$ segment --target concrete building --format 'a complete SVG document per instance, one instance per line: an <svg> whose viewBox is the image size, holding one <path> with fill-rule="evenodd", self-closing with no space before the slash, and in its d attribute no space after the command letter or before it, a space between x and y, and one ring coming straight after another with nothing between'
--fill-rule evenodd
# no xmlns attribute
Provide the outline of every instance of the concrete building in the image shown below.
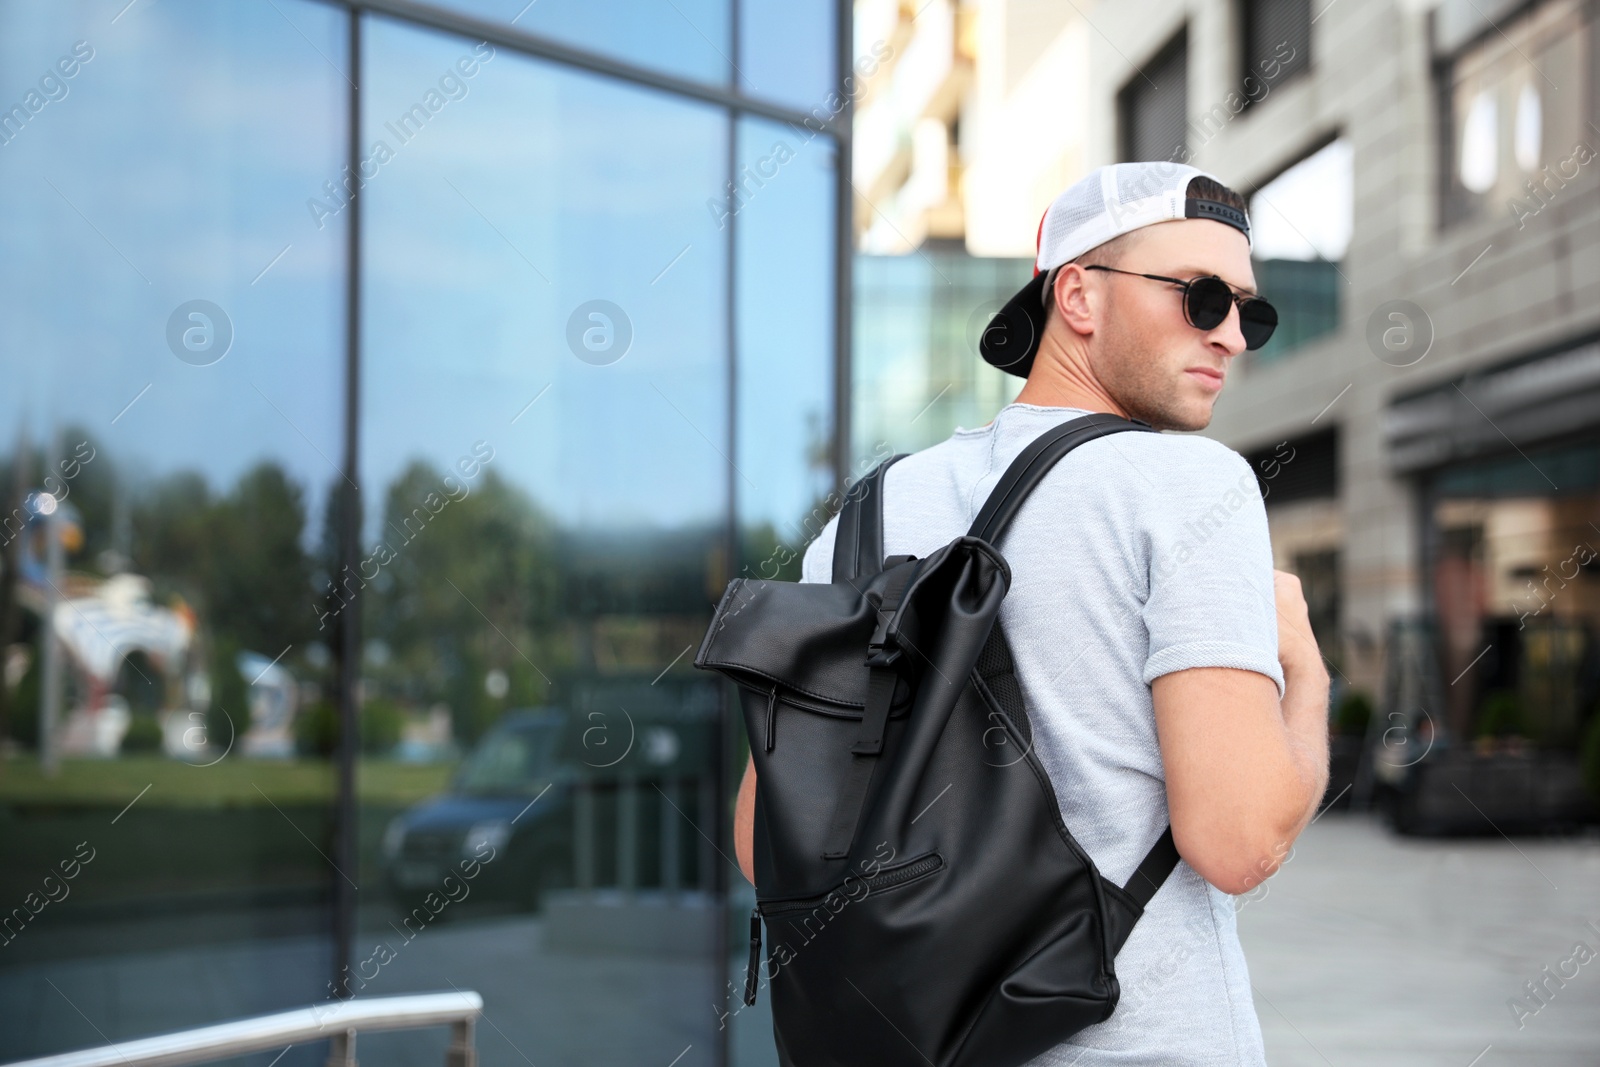
<svg viewBox="0 0 1600 1067"><path fill-rule="evenodd" d="M1600 140L1595 7L1572 0L1351 4L1313 0L1200 0L1089 5L973 0L947 16L975 46L959 103L901 120L913 130L911 160L935 121L949 129L969 255L1031 258L1038 220L1053 194L1095 166L1130 159L1179 159L1210 171L1252 199L1257 283L1283 315L1277 338L1238 358L1208 433L1253 460L1266 492L1277 566L1300 572L1337 686L1370 694L1382 714L1401 712L1420 738L1513 735L1574 754L1595 719L1600 592L1600 198L1593 163ZM904 237L943 233L955 211L945 204L908 213L916 198L878 182L876 207ZM899 13L922 33L948 35L922 26L935 8ZM858 379L873 356L857 349Z"/></svg>

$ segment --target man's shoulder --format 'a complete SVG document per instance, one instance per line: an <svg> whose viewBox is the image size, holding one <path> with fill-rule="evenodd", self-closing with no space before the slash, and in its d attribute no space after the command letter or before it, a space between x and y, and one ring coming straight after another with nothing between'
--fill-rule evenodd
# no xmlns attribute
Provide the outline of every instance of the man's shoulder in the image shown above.
<svg viewBox="0 0 1600 1067"><path fill-rule="evenodd" d="M1258 488L1249 464L1237 451L1212 438L1186 433L1125 432L1098 438L1078 447L1095 477L1090 481L1111 496L1134 499L1145 497L1161 503L1232 489L1246 491Z"/></svg>
<svg viewBox="0 0 1600 1067"><path fill-rule="evenodd" d="M1245 462L1238 452L1218 440L1197 433L1171 432L1130 431L1099 438L1080 447L1088 448L1098 443L1114 443L1138 450L1138 454L1159 457L1164 461L1203 466L1237 465Z"/></svg>

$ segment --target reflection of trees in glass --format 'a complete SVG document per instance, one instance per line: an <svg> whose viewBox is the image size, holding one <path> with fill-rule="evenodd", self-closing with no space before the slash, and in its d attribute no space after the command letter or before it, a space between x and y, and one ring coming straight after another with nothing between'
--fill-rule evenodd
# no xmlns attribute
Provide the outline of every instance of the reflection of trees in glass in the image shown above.
<svg viewBox="0 0 1600 1067"><path fill-rule="evenodd" d="M242 732L250 721L245 690L232 658L242 648L272 657L295 645L283 665L297 661L316 634L311 562L301 543L307 517L304 492L277 462L265 460L246 472L223 495L216 495L199 472L181 469L153 479L136 480L84 432L69 429L61 435L68 453L85 441L94 454L66 482L65 500L82 534L70 544L65 561L74 596L94 595L102 580L121 572L149 578L153 604L194 615L195 637L188 663L160 664L140 650L123 659L111 688L141 720L174 706L227 706L234 727ZM11 692L10 734L35 743L36 692ZM41 448L31 446L24 454L20 481L31 490L43 485L51 463ZM37 660L41 601L36 597L27 619L13 621L11 640L29 640L31 660ZM184 678L196 669L211 683L196 690ZM68 675L69 703L84 696ZM225 743L231 730L223 723L220 743Z"/></svg>
<svg viewBox="0 0 1600 1067"><path fill-rule="evenodd" d="M300 645L312 636L312 615L308 607L308 593L311 588L311 567L301 543L306 521L303 493L276 463L264 462L246 473L228 496L217 503L212 519L213 540L210 608L216 628L236 638L242 646L274 656L288 644Z"/></svg>
<svg viewBox="0 0 1600 1067"><path fill-rule="evenodd" d="M384 497L383 519L358 568L371 600L363 620L369 648L365 673L401 703L419 712L441 701L450 708L457 734L473 740L508 707L541 703L547 692L546 678L557 664L549 630L556 617L558 577L552 524L531 499L488 466L471 479L444 474L424 460L415 460L392 482ZM501 696L491 696L485 684L489 671L504 671L509 685Z"/></svg>
<svg viewBox="0 0 1600 1067"><path fill-rule="evenodd" d="M313 637L315 617L310 609L311 565L300 542L306 519L303 492L276 463L265 461L244 474L228 495L213 499L202 477L192 472L178 472L154 484L133 508L134 540L132 559L134 569L156 579L158 592L166 582L194 601L212 632L231 638L238 646L272 656L289 644L300 644Z"/></svg>
<svg viewBox="0 0 1600 1067"><path fill-rule="evenodd" d="M193 614L196 630L189 663L165 680L145 656L122 668L115 691L142 716L180 704L206 710L205 731L220 747L249 729L249 682L236 663L241 651L275 657L303 683L320 683L322 700L300 708L296 734L301 752L327 754L336 730L326 652L345 609L363 612L363 749L387 752L405 720L448 707L456 737L473 742L508 709L548 702L549 680L571 671L659 670L675 660L700 634L726 575L716 562L719 528L559 530L533 499L486 462L472 477L415 460L383 491L381 520L354 569L339 571L337 543L342 497L334 479L314 549L306 551L307 493L277 462L263 460L220 493L197 471L182 469L135 481L104 452L75 482L71 503L80 507L85 540L66 561L70 572L95 580L121 570L149 578L154 603ZM11 733L31 740L39 685L36 662L12 696ZM767 523L744 532L743 559L754 564L773 556L782 539ZM798 577L798 556L785 555L776 565L786 577ZM25 639L38 632L37 620L29 618Z"/></svg>

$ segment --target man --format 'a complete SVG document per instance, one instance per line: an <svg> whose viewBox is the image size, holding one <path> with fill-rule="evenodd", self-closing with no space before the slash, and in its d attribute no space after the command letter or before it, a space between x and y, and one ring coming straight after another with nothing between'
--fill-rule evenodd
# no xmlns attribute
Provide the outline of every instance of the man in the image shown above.
<svg viewBox="0 0 1600 1067"><path fill-rule="evenodd" d="M1014 577L998 617L1013 651L1038 754L1053 782L1066 825L1106 877L1121 885L1169 821L1182 860L1156 894L1114 963L1123 993L1115 1013L1034 1061L1041 1065L1256 1065L1266 1063L1232 900L1275 872L1327 788L1327 679L1297 578L1273 570L1265 509L1254 475L1240 455L1211 439L1177 433L1109 435L1082 445L1054 467L1031 494L999 545ZM995 319L980 348L989 362L1027 379L1017 398L981 429L966 429L889 467L884 481L885 553L927 555L964 532L1011 460L1043 431L1088 412L1108 412L1180 432L1204 429L1235 357L1268 337L1276 314L1254 296L1246 203L1210 175L1178 163L1132 163L1099 168L1056 198L1041 223L1035 277ZM740 789L734 833L740 865L751 879L755 776L751 766ZM836 518L805 552L803 581L828 581Z"/></svg>

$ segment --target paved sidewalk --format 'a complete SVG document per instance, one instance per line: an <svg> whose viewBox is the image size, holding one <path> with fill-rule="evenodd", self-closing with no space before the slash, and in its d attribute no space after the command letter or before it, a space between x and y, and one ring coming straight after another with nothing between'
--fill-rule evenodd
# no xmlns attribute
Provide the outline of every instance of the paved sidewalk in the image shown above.
<svg viewBox="0 0 1600 1067"><path fill-rule="evenodd" d="M1284 867L1257 894L1238 897L1238 922L1272 1067L1510 1067L1595 1067L1600 1064L1600 837L1423 839L1397 837L1370 815L1329 812L1306 830ZM1544 981L1543 1003L1528 999L1527 982ZM1580 942L1595 955L1585 964L1574 950ZM1507 1006L1514 999L1526 1005L1520 1013Z"/></svg>

